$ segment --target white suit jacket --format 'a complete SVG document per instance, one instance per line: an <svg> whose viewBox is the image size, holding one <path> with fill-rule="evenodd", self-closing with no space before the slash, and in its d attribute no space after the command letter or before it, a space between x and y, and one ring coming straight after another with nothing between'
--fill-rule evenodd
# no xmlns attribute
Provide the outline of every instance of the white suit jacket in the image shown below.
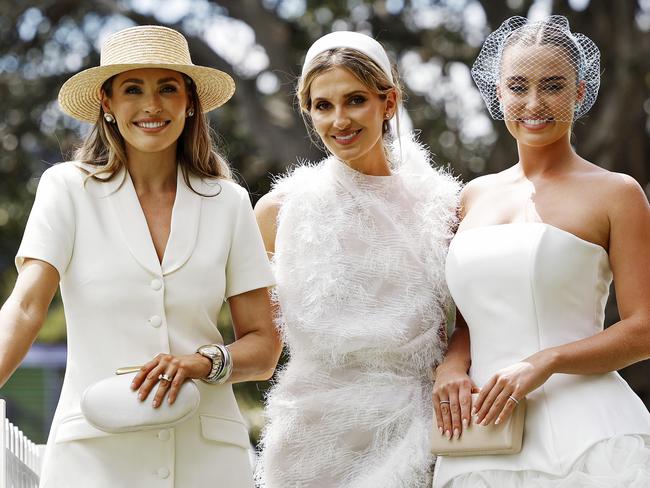
<svg viewBox="0 0 650 488"><path fill-rule="evenodd" d="M217 317L225 299L247 291L273 285L273 277L246 190L230 181L190 177L191 185L201 196L186 186L179 167L171 230L162 265L158 260L139 201L128 172L123 169L113 180L104 182L88 179L73 161L51 167L43 174L16 261L18 271L27 257L46 261L58 270L67 326L68 356L64 383L48 441L42 486L195 486L192 474L212 472L220 457L232 471L245 457L249 439L230 386L213 386L197 382L201 392L201 406L193 419L163 433L108 435L91 427L84 419L79 407L81 393L91 383L113 375L117 367L143 364L159 353L191 354L202 344L223 342L217 328ZM246 461L241 485L231 481L232 486L251 486ZM229 457L222 453L226 447L236 454Z"/></svg>

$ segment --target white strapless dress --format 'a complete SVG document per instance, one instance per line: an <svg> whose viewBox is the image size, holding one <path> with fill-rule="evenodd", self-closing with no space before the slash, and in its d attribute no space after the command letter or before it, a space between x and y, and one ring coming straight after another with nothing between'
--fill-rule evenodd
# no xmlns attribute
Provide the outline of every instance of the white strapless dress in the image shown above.
<svg viewBox="0 0 650 488"><path fill-rule="evenodd" d="M498 370L543 349L586 338L603 330L604 310L612 277L608 256L603 248L558 228L542 223L517 223L476 228L459 233L452 241L447 259L446 273L449 289L470 329L472 365L470 375L479 388ZM529 394L523 448L518 455L439 457L436 464L433 486L449 488L514 487L594 487L611 488L650 487L650 413L617 372L604 374L584 375L555 374L541 387Z"/></svg>

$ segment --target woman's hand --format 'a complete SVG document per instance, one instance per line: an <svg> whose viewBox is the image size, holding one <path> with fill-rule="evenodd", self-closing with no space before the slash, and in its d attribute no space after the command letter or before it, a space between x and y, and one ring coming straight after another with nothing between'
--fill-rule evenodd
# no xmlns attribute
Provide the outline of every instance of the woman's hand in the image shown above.
<svg viewBox="0 0 650 488"><path fill-rule="evenodd" d="M551 365L550 351L541 351L520 362L502 369L493 375L481 389L473 410L476 414L476 422L482 425L487 425L493 421L498 425L508 418L520 400L546 382L553 372Z"/></svg>
<svg viewBox="0 0 650 488"><path fill-rule="evenodd" d="M450 440L452 435L459 439L463 429L469 427L471 407L471 394L478 391L466 371L448 365L444 363L437 367L433 393L433 403L438 429L441 435L445 435Z"/></svg>
<svg viewBox="0 0 650 488"><path fill-rule="evenodd" d="M153 388L158 385L152 404L155 409L161 405L166 394L169 404L173 404L180 388L184 381L189 378L199 379L207 377L211 369L212 365L209 359L197 353L189 355L181 355L177 356L161 353L143 366L132 381L131 388L138 391L138 397L142 402L146 399ZM169 380L159 377L164 374Z"/></svg>

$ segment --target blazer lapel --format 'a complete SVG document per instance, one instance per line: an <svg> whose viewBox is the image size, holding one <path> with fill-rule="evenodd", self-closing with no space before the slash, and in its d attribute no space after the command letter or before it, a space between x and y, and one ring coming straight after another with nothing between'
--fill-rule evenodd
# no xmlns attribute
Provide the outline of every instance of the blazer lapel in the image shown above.
<svg viewBox="0 0 650 488"><path fill-rule="evenodd" d="M162 264L162 270L164 275L174 272L185 264L192 254L197 241L203 197L193 191L185 182L180 166L177 172L177 184L176 197L172 214L171 229ZM202 179L190 173L189 179L193 189L207 195Z"/></svg>
<svg viewBox="0 0 650 488"><path fill-rule="evenodd" d="M156 275L160 275L161 269L144 214L128 171L124 169L123 182L117 189L106 195L110 202L116 215L117 220L120 224L123 237L130 252L140 265ZM107 191L113 190L106 186Z"/></svg>

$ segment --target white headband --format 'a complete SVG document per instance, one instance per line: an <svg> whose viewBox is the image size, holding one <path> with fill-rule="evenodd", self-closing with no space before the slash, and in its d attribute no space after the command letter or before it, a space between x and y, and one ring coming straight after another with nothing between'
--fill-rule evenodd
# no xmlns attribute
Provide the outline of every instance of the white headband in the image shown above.
<svg viewBox="0 0 650 488"><path fill-rule="evenodd" d="M312 60L321 53L336 48L347 48L356 50L364 54L374 61L384 72L392 83L393 81L391 64L386 52L379 42L369 36L360 33L348 31L337 31L326 35L315 41L309 49L306 54L302 70L302 75L304 76Z"/></svg>

